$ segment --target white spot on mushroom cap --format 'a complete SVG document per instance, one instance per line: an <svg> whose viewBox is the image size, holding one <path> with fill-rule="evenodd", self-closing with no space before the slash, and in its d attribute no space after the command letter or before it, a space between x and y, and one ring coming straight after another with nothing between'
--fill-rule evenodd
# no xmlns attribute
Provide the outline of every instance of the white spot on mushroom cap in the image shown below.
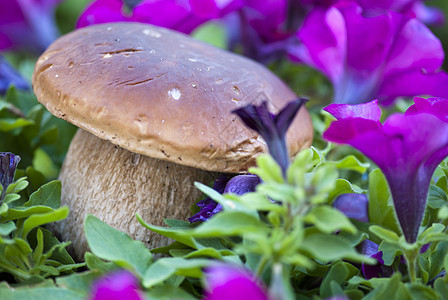
<svg viewBox="0 0 448 300"><path fill-rule="evenodd" d="M148 29L144 29L143 32L143 34L156 38L160 38L162 35L158 32L154 30Z"/></svg>
<svg viewBox="0 0 448 300"><path fill-rule="evenodd" d="M60 75L56 74L55 77L58 78L59 76Z"/></svg>
<svg viewBox="0 0 448 300"><path fill-rule="evenodd" d="M175 100L179 100L181 96L181 93L179 89L175 88L172 89L168 91L169 96L170 96Z"/></svg>
<svg viewBox="0 0 448 300"><path fill-rule="evenodd" d="M188 58L188 61L193 62L197 62L198 60L194 58Z"/></svg>

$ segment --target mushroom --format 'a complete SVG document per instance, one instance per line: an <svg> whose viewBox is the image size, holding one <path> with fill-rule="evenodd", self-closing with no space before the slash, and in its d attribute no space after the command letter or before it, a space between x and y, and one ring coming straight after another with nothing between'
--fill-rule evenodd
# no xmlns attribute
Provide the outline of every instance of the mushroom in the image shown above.
<svg viewBox="0 0 448 300"><path fill-rule="evenodd" d="M64 119L80 128L72 141L59 176L62 183L62 203L70 208L71 213L67 219L56 224L53 228L63 239L73 241L74 254L79 259L87 249L82 224L86 214L94 214L105 222L152 247L167 245L169 240L151 232L139 224L135 217L136 212L151 224L162 225L165 218L185 219L191 215L190 207L202 195L194 186L195 181L210 183L222 173L243 173L254 164L257 155L266 151L266 145L258 134L246 128L231 111L242 106L267 100L273 113L297 97L284 83L262 65L243 57L214 47L177 32L140 23L109 23L80 29L59 38L38 59L33 76L33 87L39 101L55 116ZM309 114L303 106L287 134L289 152L294 154L311 144L313 132Z"/></svg>

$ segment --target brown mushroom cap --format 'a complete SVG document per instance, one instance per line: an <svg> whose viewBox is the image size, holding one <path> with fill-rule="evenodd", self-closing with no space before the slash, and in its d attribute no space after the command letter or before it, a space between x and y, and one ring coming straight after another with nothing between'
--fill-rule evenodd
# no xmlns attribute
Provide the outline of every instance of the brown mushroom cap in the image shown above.
<svg viewBox="0 0 448 300"><path fill-rule="evenodd" d="M140 23L114 23L87 27L68 34L56 40L38 60L33 77L33 87L38 99L54 115L132 152L197 168L222 172L240 172L254 164L255 157L262 152L266 152L266 146L258 134L246 128L231 111L239 107L268 100L274 113L288 102L296 98L295 94L279 79L262 65L243 57L221 50L177 32ZM294 154L311 144L313 129L307 110L302 108L290 128L287 137L290 153Z"/></svg>

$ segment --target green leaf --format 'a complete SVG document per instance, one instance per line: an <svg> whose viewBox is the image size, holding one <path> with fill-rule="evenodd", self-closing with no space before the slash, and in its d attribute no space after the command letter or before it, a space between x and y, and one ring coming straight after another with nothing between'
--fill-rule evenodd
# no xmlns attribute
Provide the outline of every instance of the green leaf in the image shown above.
<svg viewBox="0 0 448 300"><path fill-rule="evenodd" d="M431 254L429 258L430 265L429 278L433 278L439 274L442 270L443 266L443 260L446 255L448 252L448 242L444 241L445 242L439 242L434 250Z"/></svg>
<svg viewBox="0 0 448 300"><path fill-rule="evenodd" d="M149 251L142 242L133 240L126 234L111 227L93 215L87 215L84 223L87 242L92 252L100 258L114 262L121 266L131 268L142 278L147 268L152 262L152 256Z"/></svg>
<svg viewBox="0 0 448 300"><path fill-rule="evenodd" d="M270 181L281 183L284 181L281 168L274 159L270 155L266 154L260 154L256 159L257 164L258 168L250 168L249 171L251 173L257 175L265 182L272 182Z"/></svg>
<svg viewBox="0 0 448 300"><path fill-rule="evenodd" d="M102 273L108 273L113 271L119 268L115 263L111 262L106 262L97 257L91 253L90 252L86 252L84 257L85 259L86 264L89 269L93 271L98 271Z"/></svg>
<svg viewBox="0 0 448 300"><path fill-rule="evenodd" d="M448 299L448 286L446 282L445 282L443 278L437 278L434 284L434 289L440 297L440 299Z"/></svg>
<svg viewBox="0 0 448 300"><path fill-rule="evenodd" d="M242 204L238 196L227 194L228 195L223 195L219 193L215 190L208 186L195 181L194 185L205 194L223 206L224 211L241 211L256 216L257 214L256 210L248 207Z"/></svg>
<svg viewBox="0 0 448 300"><path fill-rule="evenodd" d="M175 274L186 276L200 277L202 273L200 269L210 264L215 263L211 260L205 259L195 259L173 258L161 258L151 265L146 271L143 278L143 285L146 289L154 286L166 280L170 277Z"/></svg>
<svg viewBox="0 0 448 300"><path fill-rule="evenodd" d="M330 161L326 163L329 163L333 164L339 169L343 169L352 170L358 172L362 174L365 173L370 165L369 163L363 163L358 160L354 155L349 155L338 161Z"/></svg>
<svg viewBox="0 0 448 300"><path fill-rule="evenodd" d="M424 256L420 255L417 258L418 265L419 267L420 275L422 282L426 284L428 282L429 278L429 261Z"/></svg>
<svg viewBox="0 0 448 300"><path fill-rule="evenodd" d="M0 299L9 300L62 300L60 299L69 300L85 300L85 295L76 292L71 290L64 289L53 287L44 287L40 288L30 288L14 289L10 289L0 288Z"/></svg>
<svg viewBox="0 0 448 300"><path fill-rule="evenodd" d="M20 195L16 194L7 194L3 200L4 203L9 204L15 201L20 199L21 198Z"/></svg>
<svg viewBox="0 0 448 300"><path fill-rule="evenodd" d="M256 188L257 192L261 194L266 195L270 198L277 201L290 203L295 204L299 201L304 197L304 191L302 188L291 185L290 184L273 182L263 183L259 184ZM301 196L297 197L298 193Z"/></svg>
<svg viewBox="0 0 448 300"><path fill-rule="evenodd" d="M196 39L206 42L215 46L222 49L227 49L227 38L226 31L222 25L222 24L218 23L214 21L209 21L198 27L192 32L192 36Z"/></svg>
<svg viewBox="0 0 448 300"><path fill-rule="evenodd" d="M37 228L42 232L43 236L43 245L44 243L43 254L41 259L51 259L52 261L56 261L60 263L65 265L74 264L74 261L68 253L65 248L69 243L62 243L49 231L43 228ZM28 236L28 240L32 248L37 246L38 241L33 238L38 236L33 233L37 229L33 229Z"/></svg>
<svg viewBox="0 0 448 300"><path fill-rule="evenodd" d="M336 261L329 270L324 278L320 287L320 297L326 298L328 297L335 296L332 291L331 284L335 283L340 286L347 278L349 274L349 270L347 269L342 261Z"/></svg>
<svg viewBox="0 0 448 300"><path fill-rule="evenodd" d="M25 207L35 206L39 205L46 206L56 209L60 207L61 203L61 182L58 180L54 180L42 186L36 191L30 195L29 201L24 204Z"/></svg>
<svg viewBox="0 0 448 300"><path fill-rule="evenodd" d="M369 230L374 234L381 239L393 244L396 243L394 244L398 243L399 239L399 236L394 232L390 230L377 225L373 225L369 227Z"/></svg>
<svg viewBox="0 0 448 300"><path fill-rule="evenodd" d="M10 132L11 131L18 128L22 128L31 125L35 124L34 123L33 121L21 118L12 119L10 118L3 118L1 119L0 120L0 131L6 132Z"/></svg>
<svg viewBox="0 0 448 300"><path fill-rule="evenodd" d="M427 200L427 204L430 208L437 209L442 207L448 204L448 200L445 192L440 188L434 185L431 185L429 191Z"/></svg>
<svg viewBox="0 0 448 300"><path fill-rule="evenodd" d="M170 300L174 299L179 300L195 300L198 298L188 293L185 289L169 284L161 284L151 288L146 294L147 298L153 300Z"/></svg>
<svg viewBox="0 0 448 300"><path fill-rule="evenodd" d="M445 207L440 208L438 212L438 218L442 220L448 219L448 206L443 206Z"/></svg>
<svg viewBox="0 0 448 300"><path fill-rule="evenodd" d="M34 215L29 216L24 222L23 224L23 228L22 237L26 237L30 230L31 230L36 227L46 224L64 219L68 216L70 210L66 207L62 207L60 208L46 213Z"/></svg>
<svg viewBox="0 0 448 300"><path fill-rule="evenodd" d="M338 178L335 183L334 189L330 192L328 197L330 202L332 202L337 196L348 193L363 193L364 191L360 188L346 180L347 179Z"/></svg>
<svg viewBox="0 0 448 300"><path fill-rule="evenodd" d="M363 300L389 299L412 300L411 296L409 292L401 281L401 275L398 271L390 278L385 279L380 281L384 283L382 284L369 293Z"/></svg>
<svg viewBox="0 0 448 300"><path fill-rule="evenodd" d="M367 262L373 263L376 261L358 253L353 247L350 242L338 236L322 234L318 233L307 236L304 240L301 248L305 251L311 256L324 262L329 262L338 259L342 258L356 262Z"/></svg>
<svg viewBox="0 0 448 300"><path fill-rule="evenodd" d="M56 177L58 172L58 170L47 153L42 149L41 148L37 148L34 153L33 162L32 162L34 169L38 171L44 175L47 179L52 179Z"/></svg>
<svg viewBox="0 0 448 300"><path fill-rule="evenodd" d="M16 229L16 226L14 222L10 221L11 222L8 222L0 224L0 235L5 236L9 235L12 231Z"/></svg>
<svg viewBox="0 0 448 300"><path fill-rule="evenodd" d="M418 283L414 284L409 284L407 287L412 296L412 300L431 300L436 299L438 298L436 292L430 287Z"/></svg>
<svg viewBox="0 0 448 300"><path fill-rule="evenodd" d="M379 251L382 251L383 255L382 256L383 261L386 266L391 266L395 260L397 256L397 255L401 254L401 250L397 243L389 243L385 241L382 241L379 247Z"/></svg>
<svg viewBox="0 0 448 300"><path fill-rule="evenodd" d="M192 251L191 251L183 257L185 258L192 258L205 257L219 259L223 259L221 252L213 248L207 247L209 248L203 248L198 250Z"/></svg>
<svg viewBox="0 0 448 300"><path fill-rule="evenodd" d="M34 265L39 265L41 262L41 258L43 253L44 243L43 235L42 230L38 228L37 230L36 241L37 239L37 244L33 252L32 256Z"/></svg>
<svg viewBox="0 0 448 300"><path fill-rule="evenodd" d="M21 177L9 185L6 192L9 194L16 193L18 193L23 190L28 186L28 182L26 179L26 177Z"/></svg>
<svg viewBox="0 0 448 300"><path fill-rule="evenodd" d="M14 244L8 245L5 248L5 254L4 252L5 257L9 258L10 259L18 257L21 261L23 257L24 256L28 255L33 252L32 251L32 250L27 242L23 239L17 238L13 238Z"/></svg>
<svg viewBox="0 0 448 300"><path fill-rule="evenodd" d="M356 228L343 213L329 206L319 206L306 215L305 222L313 224L321 231L329 234L341 230L354 234L358 231Z"/></svg>
<svg viewBox="0 0 448 300"><path fill-rule="evenodd" d="M84 295L86 300L90 292L92 284L95 280L99 278L100 272L85 272L83 273L78 273L67 276L61 277L56 277L56 282L59 287L76 292L82 295Z"/></svg>
<svg viewBox="0 0 448 300"><path fill-rule="evenodd" d="M391 198L386 178L383 174L380 169L374 169L369 175L369 191L368 195L369 201L369 219L371 223L386 227L396 232L400 232L397 225L396 218L394 214L393 208L392 204L389 204L389 200Z"/></svg>
<svg viewBox="0 0 448 300"><path fill-rule="evenodd" d="M162 235L169 238L196 249L200 248L200 247L194 238L190 235L190 231L183 229L174 228L170 228L152 225L148 224L143 220L139 214L136 215L137 220L146 228L154 232Z"/></svg>
<svg viewBox="0 0 448 300"><path fill-rule="evenodd" d="M16 220L17 219L26 218L32 215L34 215L46 213L54 211L55 210L47 206L38 206L28 207L18 206L20 207L13 208L8 210L6 215L2 218L2 221Z"/></svg>
<svg viewBox="0 0 448 300"><path fill-rule="evenodd" d="M52 144L56 142L57 140L59 131L55 124L53 125L48 128L48 129L41 133L40 139L39 142L40 145Z"/></svg>
<svg viewBox="0 0 448 300"><path fill-rule="evenodd" d="M240 212L228 212L224 211L214 216L208 221L202 224L197 227L191 232L192 236L199 237L211 237L224 236L243 235L250 232L262 232L266 230L266 225L262 222L256 217Z"/></svg>
<svg viewBox="0 0 448 300"><path fill-rule="evenodd" d="M187 229L194 228L195 226L189 222L185 221L178 220L174 219L164 219L164 223L168 225L169 227L174 228L182 228Z"/></svg>

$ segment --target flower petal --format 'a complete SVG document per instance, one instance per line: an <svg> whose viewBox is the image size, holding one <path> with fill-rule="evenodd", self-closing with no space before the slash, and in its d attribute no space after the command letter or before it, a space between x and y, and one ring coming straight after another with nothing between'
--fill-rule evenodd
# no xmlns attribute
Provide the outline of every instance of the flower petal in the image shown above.
<svg viewBox="0 0 448 300"><path fill-rule="evenodd" d="M111 273L100 279L95 282L92 289L90 300L120 300L124 299L129 300L142 300L144 299L143 295L139 292L139 287L137 279L133 274L128 271L121 270Z"/></svg>
<svg viewBox="0 0 448 300"><path fill-rule="evenodd" d="M226 300L230 299L237 300L268 300L267 294L254 276L247 271L239 267L223 264L216 264L216 265L209 267L205 270L206 292L205 300Z"/></svg>
<svg viewBox="0 0 448 300"><path fill-rule="evenodd" d="M357 105L339 104L331 104L323 109L339 120L341 119L354 118L361 118L380 122L381 114L381 110L376 99L372 101L364 104Z"/></svg>

